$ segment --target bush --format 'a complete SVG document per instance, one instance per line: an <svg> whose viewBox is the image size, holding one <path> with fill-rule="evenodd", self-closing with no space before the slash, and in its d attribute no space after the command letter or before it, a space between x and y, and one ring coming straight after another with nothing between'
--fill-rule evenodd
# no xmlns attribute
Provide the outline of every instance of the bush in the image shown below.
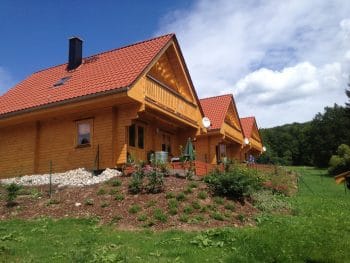
<svg viewBox="0 0 350 263"><path fill-rule="evenodd" d="M175 194L173 192L169 192L167 193L166 194L166 199L168 199L175 198Z"/></svg>
<svg viewBox="0 0 350 263"><path fill-rule="evenodd" d="M7 191L7 205L11 205L10 206L15 204L15 199L17 198L19 190L22 188L21 186L15 183L11 183L5 187Z"/></svg>
<svg viewBox="0 0 350 263"><path fill-rule="evenodd" d="M184 193L182 192L180 192L176 197L177 200L180 201L185 201L186 199L186 197Z"/></svg>
<svg viewBox="0 0 350 263"><path fill-rule="evenodd" d="M110 181L110 184L115 187L121 186L122 184L122 182L118 179L114 179Z"/></svg>
<svg viewBox="0 0 350 263"><path fill-rule="evenodd" d="M184 223L187 223L189 220L189 216L185 214L183 216L182 214L179 218L179 222L180 221Z"/></svg>
<svg viewBox="0 0 350 263"><path fill-rule="evenodd" d="M188 187L193 188L197 188L198 187L198 183L196 182L190 182L188 185Z"/></svg>
<svg viewBox="0 0 350 263"><path fill-rule="evenodd" d="M211 214L211 217L216 220L220 221L224 221L224 216L221 214L217 212L215 212Z"/></svg>
<svg viewBox="0 0 350 263"><path fill-rule="evenodd" d="M154 219L158 220L159 221L164 223L167 222L167 218L168 219L166 215L161 209L158 208L154 210Z"/></svg>
<svg viewBox="0 0 350 263"><path fill-rule="evenodd" d="M135 214L139 212L141 209L142 208L138 205L133 205L129 208L128 212L129 210L129 213Z"/></svg>
<svg viewBox="0 0 350 263"><path fill-rule="evenodd" d="M185 206L183 210L183 211L185 214L189 214L193 213L193 207L189 206Z"/></svg>
<svg viewBox="0 0 350 263"><path fill-rule="evenodd" d="M205 191L200 191L197 196L198 196L198 198L203 200L207 198L208 195L207 194Z"/></svg>
<svg viewBox="0 0 350 263"><path fill-rule="evenodd" d="M220 205L224 204L224 200L225 201L222 197L217 197L219 196L215 197L214 196L214 201L215 203Z"/></svg>
<svg viewBox="0 0 350 263"><path fill-rule="evenodd" d="M141 222L143 222L147 220L147 215L145 214L141 214L143 215L138 216L137 220Z"/></svg>
<svg viewBox="0 0 350 263"><path fill-rule="evenodd" d="M146 187L148 192L151 193L158 193L162 191L163 189L164 179L164 175L162 172L158 172L157 169L152 169L154 170L150 172L146 175L148 180L148 183Z"/></svg>
<svg viewBox="0 0 350 263"><path fill-rule="evenodd" d="M197 209L201 209L201 205L196 201L194 201L193 200L192 205L193 208L199 210Z"/></svg>
<svg viewBox="0 0 350 263"><path fill-rule="evenodd" d="M260 188L260 179L256 176L256 172L252 170L246 168L242 168L237 166L234 166L226 172L222 172L216 171L209 175L204 178L205 183L207 184L209 188L215 195L224 196L235 199L241 200L245 197L250 196L252 193Z"/></svg>
<svg viewBox="0 0 350 263"><path fill-rule="evenodd" d="M185 195L186 194L187 196L187 194L191 194L193 192L192 188L188 187L184 190Z"/></svg>
<svg viewBox="0 0 350 263"><path fill-rule="evenodd" d="M104 188L100 188L97 192L97 195L105 195L107 193L105 189Z"/></svg>
<svg viewBox="0 0 350 263"><path fill-rule="evenodd" d="M119 201L123 201L124 199L124 195L120 194L116 194L114 198L115 200Z"/></svg>
<svg viewBox="0 0 350 263"><path fill-rule="evenodd" d="M178 206L178 201L175 199L170 199L168 202L169 214L171 215L175 215L177 214Z"/></svg>
<svg viewBox="0 0 350 263"><path fill-rule="evenodd" d="M128 191L132 194L137 194L141 192L143 188L143 176L142 176L138 173L134 173L132 178L128 186Z"/></svg>
<svg viewBox="0 0 350 263"><path fill-rule="evenodd" d="M330 160L329 163L329 168L328 170L330 175L337 175L339 174L350 170L350 148L347 144L342 144L338 147L337 151L337 155L333 155Z"/></svg>
<svg viewBox="0 0 350 263"><path fill-rule="evenodd" d="M147 165L141 164L135 167L137 169L134 173L131 181L129 184L129 192L133 194L137 194L142 192L144 190L149 193L158 193L163 191L164 181L164 177L167 172L165 168L155 163L152 163L152 165ZM144 178L146 180L144 183Z"/></svg>
<svg viewBox="0 0 350 263"><path fill-rule="evenodd" d="M235 207L234 203L228 203L224 206L225 208L226 209L232 211L236 210L235 209Z"/></svg>

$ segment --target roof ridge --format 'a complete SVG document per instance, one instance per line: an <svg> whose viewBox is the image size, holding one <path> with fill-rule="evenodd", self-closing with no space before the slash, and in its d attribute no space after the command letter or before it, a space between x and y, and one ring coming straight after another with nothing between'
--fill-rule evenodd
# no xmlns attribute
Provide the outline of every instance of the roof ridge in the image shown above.
<svg viewBox="0 0 350 263"><path fill-rule="evenodd" d="M240 119L244 119L253 118L255 119L255 116L249 116L247 117L240 117Z"/></svg>
<svg viewBox="0 0 350 263"><path fill-rule="evenodd" d="M201 100L204 100L216 98L228 96L233 96L233 94L229 93L231 94L226 94L209 97L199 99Z"/></svg>
<svg viewBox="0 0 350 263"><path fill-rule="evenodd" d="M99 53L96 53L92 55L85 57L83 57L83 61L85 59L91 58L95 56L100 55L107 53L112 52L123 49L138 45L148 42L156 40L162 38L166 37L171 36L171 37L175 35L175 33L170 33L163 35L156 37L155 37L140 41L134 43L119 47L111 49L112 50L103 51ZM68 64L69 63L63 63L49 67L36 71L29 75L30 76L40 72L58 67Z"/></svg>

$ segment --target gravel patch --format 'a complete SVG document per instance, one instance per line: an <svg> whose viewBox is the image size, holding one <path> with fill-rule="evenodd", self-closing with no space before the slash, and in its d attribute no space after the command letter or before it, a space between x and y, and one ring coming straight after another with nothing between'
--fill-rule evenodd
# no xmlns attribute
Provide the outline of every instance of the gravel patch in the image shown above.
<svg viewBox="0 0 350 263"><path fill-rule="evenodd" d="M121 172L114 169L110 169L108 168L99 175L95 176L90 172L83 168L77 168L79 169L72 170L62 173L56 173L52 174L51 180L53 185L58 185L58 187L69 186L75 186L79 187L97 184L102 182L107 181L116 176L121 176ZM28 175L0 180L0 183L5 184L9 184L14 183L27 186L42 185L48 185L50 182L50 174L42 174L40 175Z"/></svg>

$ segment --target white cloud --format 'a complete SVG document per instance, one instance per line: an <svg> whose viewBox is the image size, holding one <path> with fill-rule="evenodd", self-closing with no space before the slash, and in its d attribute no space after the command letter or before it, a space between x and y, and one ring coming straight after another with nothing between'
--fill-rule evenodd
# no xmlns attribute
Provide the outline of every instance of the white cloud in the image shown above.
<svg viewBox="0 0 350 263"><path fill-rule="evenodd" d="M162 19L159 33L176 32L193 80L200 97L211 96L224 93L234 93L241 116L256 115L261 126L266 127L296 121L304 121L309 120L326 106L335 103L343 104L346 100L344 93L350 68L350 1L277 1L273 0L261 1L218 1L200 0L187 10L177 10Z"/></svg>
<svg viewBox="0 0 350 263"><path fill-rule="evenodd" d="M4 93L12 86L16 83L15 82L12 77L10 73L4 69L5 68L0 67L0 96Z"/></svg>

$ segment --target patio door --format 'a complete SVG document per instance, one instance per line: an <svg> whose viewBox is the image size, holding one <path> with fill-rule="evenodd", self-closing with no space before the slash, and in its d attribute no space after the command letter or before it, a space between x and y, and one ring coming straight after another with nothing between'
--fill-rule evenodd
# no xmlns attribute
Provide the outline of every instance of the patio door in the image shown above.
<svg viewBox="0 0 350 263"><path fill-rule="evenodd" d="M170 134L165 132L161 132L161 150L169 153L170 155L171 151L171 136Z"/></svg>
<svg viewBox="0 0 350 263"><path fill-rule="evenodd" d="M217 156L217 161L218 163L222 163L227 156L227 153L226 144L218 144L216 148Z"/></svg>

